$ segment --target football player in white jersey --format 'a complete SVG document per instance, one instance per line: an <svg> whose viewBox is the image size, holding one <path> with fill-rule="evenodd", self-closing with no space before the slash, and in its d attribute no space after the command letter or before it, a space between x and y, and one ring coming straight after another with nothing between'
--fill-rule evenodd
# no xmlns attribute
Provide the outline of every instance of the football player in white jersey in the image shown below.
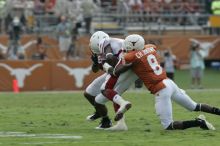
<svg viewBox="0 0 220 146"><path fill-rule="evenodd" d="M105 73L93 81L86 89L84 94L90 103L94 106L96 110L95 114L87 117L87 119L92 121L98 118L102 117L102 121L98 128L108 128L108 130L127 130L127 126L124 120L123 114L131 107L131 103L123 99L120 95L126 91L129 87L138 77L131 71L127 71L118 77ZM100 69L108 68L107 63L113 66L116 65L117 62L122 56L123 39L111 38L105 33L101 31L97 31L91 36L90 43L90 47L92 52L92 56L93 64L92 71L96 72ZM107 115L107 108L105 107L105 103L110 100L113 101L115 109L116 114L115 121L118 121L116 125L110 128L111 123Z"/></svg>

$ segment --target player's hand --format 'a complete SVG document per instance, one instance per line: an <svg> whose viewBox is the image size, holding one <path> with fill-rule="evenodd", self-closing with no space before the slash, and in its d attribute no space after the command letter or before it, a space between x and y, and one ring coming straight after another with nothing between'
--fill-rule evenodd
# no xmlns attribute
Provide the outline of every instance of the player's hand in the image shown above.
<svg viewBox="0 0 220 146"><path fill-rule="evenodd" d="M95 73L99 71L99 64L95 64L93 63L92 67L92 71Z"/></svg>
<svg viewBox="0 0 220 146"><path fill-rule="evenodd" d="M98 56L96 54L92 54L91 57L91 59L96 66L98 63Z"/></svg>

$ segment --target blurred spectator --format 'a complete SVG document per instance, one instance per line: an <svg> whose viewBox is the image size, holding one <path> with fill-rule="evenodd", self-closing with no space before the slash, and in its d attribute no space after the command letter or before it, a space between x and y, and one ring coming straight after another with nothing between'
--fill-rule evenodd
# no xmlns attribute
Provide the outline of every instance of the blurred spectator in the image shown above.
<svg viewBox="0 0 220 146"><path fill-rule="evenodd" d="M34 54L33 52L32 59L37 60L45 60L47 57L46 51L47 51L45 46L44 45L41 37L38 37L37 40L36 47L36 51Z"/></svg>
<svg viewBox="0 0 220 146"><path fill-rule="evenodd" d="M197 11L196 10L194 6L195 6L195 3L190 3L190 1L184 0L181 1L183 2L180 2L179 8L177 10L178 13L183 15L179 18L178 22L179 20L179 24L183 25L192 24L196 25L197 23L197 19L195 18L198 18L194 16L199 15L199 12Z"/></svg>
<svg viewBox="0 0 220 146"><path fill-rule="evenodd" d="M9 26L8 32L9 36L9 39L12 41L16 41L16 42L20 40L20 36L23 30L23 23L22 25L21 21L19 17L14 17L13 20Z"/></svg>
<svg viewBox="0 0 220 146"><path fill-rule="evenodd" d="M54 13L54 9L56 2L56 0L46 0L45 7L45 9L46 13L53 14Z"/></svg>
<svg viewBox="0 0 220 146"><path fill-rule="evenodd" d="M68 60L75 58L79 58L78 57L76 53L76 47L75 43L76 41L76 37L72 37L72 40L67 52L66 57L67 61Z"/></svg>
<svg viewBox="0 0 220 146"><path fill-rule="evenodd" d="M34 0L34 6L35 6L34 10L34 14L39 15L45 14L45 1L47 0Z"/></svg>
<svg viewBox="0 0 220 146"><path fill-rule="evenodd" d="M173 80L174 80L175 69L176 61L176 56L172 53L171 49L169 49L165 51L163 57L164 55L164 68L166 72L168 78L169 78Z"/></svg>
<svg viewBox="0 0 220 146"><path fill-rule="evenodd" d="M4 17L5 17L6 12L5 8L6 2L5 0L0 0L0 32L2 32L3 28Z"/></svg>
<svg viewBox="0 0 220 146"><path fill-rule="evenodd" d="M71 26L69 22L67 20L65 16L61 16L60 20L61 18L60 22L57 27L56 30L58 36L59 42L59 47L60 51L62 54L64 61L66 58L67 52L70 46L71 42Z"/></svg>
<svg viewBox="0 0 220 146"><path fill-rule="evenodd" d="M81 6L83 14L83 18L85 23L86 33L89 34L90 34L90 30L92 19L93 13L94 15L94 10L98 8L97 7L94 3L93 0L83 0L81 4Z"/></svg>
<svg viewBox="0 0 220 146"><path fill-rule="evenodd" d="M29 32L33 31L34 25L34 2L31 0L27 0L26 3L26 5L24 10L24 14L27 24L26 22L27 31Z"/></svg>
<svg viewBox="0 0 220 146"><path fill-rule="evenodd" d="M205 69L204 58L202 54L201 53L199 44L192 42L190 50L191 51L190 56L191 75L192 80L191 83L191 88L203 88L201 84L201 82L203 75L203 70Z"/></svg>
<svg viewBox="0 0 220 146"><path fill-rule="evenodd" d="M55 14L58 16L62 16L62 15L66 16L67 14L67 4L66 0L65 1L63 0L56 0L56 2L54 8Z"/></svg>
<svg viewBox="0 0 220 146"><path fill-rule="evenodd" d="M22 24L20 19L18 18L20 17L14 17L13 20L9 26L8 35L9 33L9 46L7 51L8 57L8 59L16 60L17 59L25 59L25 52L24 48L20 45L20 37L23 31L24 31L23 24Z"/></svg>
<svg viewBox="0 0 220 146"><path fill-rule="evenodd" d="M213 0L211 6L212 13L215 15L220 15L220 0Z"/></svg>
<svg viewBox="0 0 220 146"><path fill-rule="evenodd" d="M119 14L118 20L121 25L121 23L125 25L127 25L125 23L127 22L126 17L128 13L130 10L129 6L128 5L128 0L119 0L117 4L117 10L118 16Z"/></svg>
<svg viewBox="0 0 220 146"><path fill-rule="evenodd" d="M10 13L6 16L5 21L5 31L8 31L9 29L10 24L11 25L13 19Z"/></svg>
<svg viewBox="0 0 220 146"><path fill-rule="evenodd" d="M81 1L79 0L56 0L56 4L54 10L55 8L55 14L58 16L65 16L69 19L71 24L76 26L77 34L78 32L78 28L81 27L81 23L83 20L82 12L81 7Z"/></svg>
<svg viewBox="0 0 220 146"><path fill-rule="evenodd" d="M93 0L93 1L97 6L101 6L101 0Z"/></svg>
<svg viewBox="0 0 220 146"><path fill-rule="evenodd" d="M68 9L67 17L71 20L71 24L72 22L76 27L78 32L78 28L81 27L83 20L83 15L81 5L82 1L80 0L69 0L67 1L68 3L67 11Z"/></svg>
<svg viewBox="0 0 220 146"><path fill-rule="evenodd" d="M143 11L143 4L141 0L129 0L128 3L129 9L131 14L137 15L135 17L131 17L133 18L128 21L136 22L134 23L138 22L143 21L142 19L143 18L138 15L141 14Z"/></svg>
<svg viewBox="0 0 220 146"><path fill-rule="evenodd" d="M128 5L130 6L133 13L140 13L142 10L142 5L143 5L141 0L129 0Z"/></svg>

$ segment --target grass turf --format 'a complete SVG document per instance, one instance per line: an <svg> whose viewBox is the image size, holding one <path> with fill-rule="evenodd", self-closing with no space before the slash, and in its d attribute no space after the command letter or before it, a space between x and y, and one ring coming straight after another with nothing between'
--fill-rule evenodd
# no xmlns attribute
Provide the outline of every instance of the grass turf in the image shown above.
<svg viewBox="0 0 220 146"><path fill-rule="evenodd" d="M84 98L81 92L76 93L72 92L60 93L61 92L51 93L44 92L34 93L22 93L18 94L8 93L0 93L0 145L7 146L33 145L40 146L111 146L143 146L148 145L159 146L163 145L172 146L197 146L195 145L204 146L210 145L215 146L219 146L220 130L220 117L215 115L205 114L208 120L216 127L217 131L210 131L202 130L199 128L194 128L182 131L164 131L155 113L154 106L154 98L146 91L129 91L123 95L124 97L132 102L133 106L126 114L126 120L129 130L125 132L113 132L93 129L99 124L99 121L91 122L86 121L85 117L93 112L93 108L89 104ZM189 90L188 93L196 101L211 104L220 107L220 90ZM193 119L201 113L189 112L178 105L174 103L173 106L174 119L179 120L188 120ZM65 134L69 136L82 136L82 139L56 137L45 135L48 134ZM107 105L109 109L110 118L114 116L112 105L109 101ZM7 132L25 132L22 136L22 134L15 135L6 133Z"/></svg>

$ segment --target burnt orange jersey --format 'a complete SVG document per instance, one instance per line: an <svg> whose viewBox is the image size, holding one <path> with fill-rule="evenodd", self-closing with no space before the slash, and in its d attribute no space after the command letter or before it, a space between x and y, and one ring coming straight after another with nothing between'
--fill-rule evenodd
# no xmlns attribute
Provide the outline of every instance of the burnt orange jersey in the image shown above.
<svg viewBox="0 0 220 146"><path fill-rule="evenodd" d="M160 90L161 89L165 88L165 86L162 81L162 80L167 78L166 74L164 70L160 65L158 60L159 57L156 51L156 46L151 44L147 45L145 45L145 49L137 51L133 51L126 54L125 54L124 58L126 63L132 63L132 69L137 75L144 83L147 88L154 94Z"/></svg>

